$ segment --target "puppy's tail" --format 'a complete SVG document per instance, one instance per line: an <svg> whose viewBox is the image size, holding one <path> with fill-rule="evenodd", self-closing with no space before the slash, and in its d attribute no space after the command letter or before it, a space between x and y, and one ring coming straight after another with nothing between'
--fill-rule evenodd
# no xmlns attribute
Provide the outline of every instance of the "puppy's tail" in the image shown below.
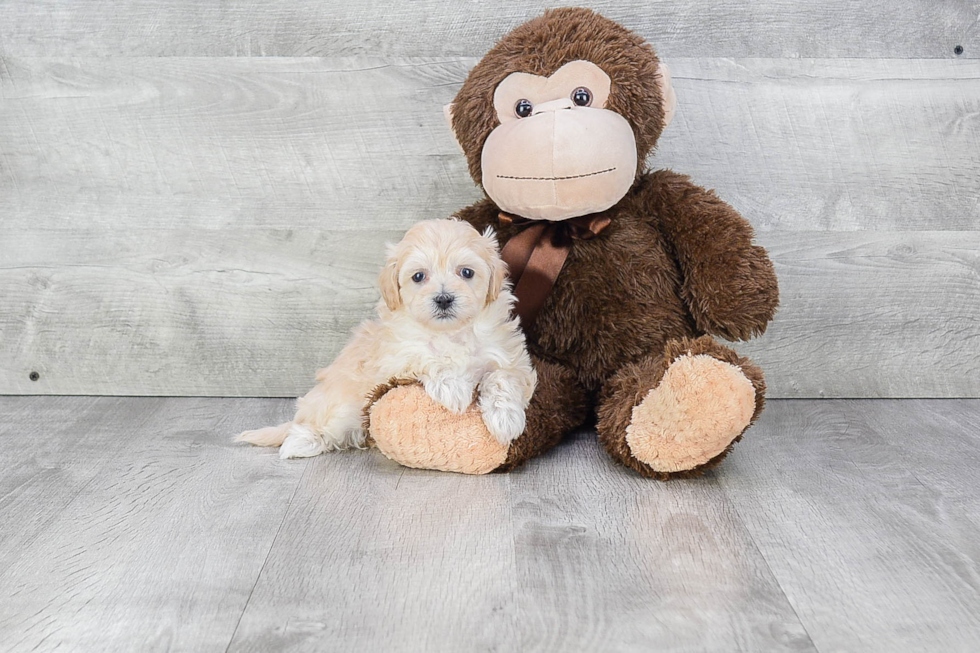
<svg viewBox="0 0 980 653"><path fill-rule="evenodd" d="M246 431L242 433L235 438L235 442L243 442L258 446L264 446L268 447L281 446L287 435L292 422L287 422L277 426L267 427L255 430Z"/></svg>

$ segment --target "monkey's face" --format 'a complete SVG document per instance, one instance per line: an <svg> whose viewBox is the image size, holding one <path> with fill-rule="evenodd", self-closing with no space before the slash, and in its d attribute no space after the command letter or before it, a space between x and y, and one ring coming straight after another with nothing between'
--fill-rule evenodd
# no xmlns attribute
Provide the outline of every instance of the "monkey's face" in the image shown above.
<svg viewBox="0 0 980 653"><path fill-rule="evenodd" d="M610 77L596 64L581 59L564 65L548 77L519 72L510 74L494 90L494 108L500 124L493 129L483 147L481 161L483 186L488 195L503 210L529 219L560 220L605 210L618 202L632 186L637 170L637 148L631 124L618 113L606 108L611 86Z"/></svg>
<svg viewBox="0 0 980 653"><path fill-rule="evenodd" d="M495 45L470 72L453 101L443 109L466 159L471 176L502 210L531 219L560 220L605 210L620 201L629 191L674 112L675 100L668 71L642 37L587 8L555 8L515 28Z"/></svg>

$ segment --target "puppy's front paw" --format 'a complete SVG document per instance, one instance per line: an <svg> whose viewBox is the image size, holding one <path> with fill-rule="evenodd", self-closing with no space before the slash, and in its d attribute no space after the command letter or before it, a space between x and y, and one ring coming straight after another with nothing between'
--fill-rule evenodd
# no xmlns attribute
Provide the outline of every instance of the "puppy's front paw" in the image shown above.
<svg viewBox="0 0 980 653"><path fill-rule="evenodd" d="M526 424L525 407L527 403L524 392L525 385L520 382L520 377L502 370L497 370L487 375L481 382L479 404L485 425L490 433L502 444L508 444L518 437L524 432Z"/></svg>
<svg viewBox="0 0 980 653"><path fill-rule="evenodd" d="M423 384L428 395L435 401L456 414L465 412L472 402L475 385L465 379L457 377L442 376L423 380Z"/></svg>
<svg viewBox="0 0 980 653"><path fill-rule="evenodd" d="M290 427L289 433L281 445L279 454L281 459L302 458L315 456L325 452L327 448L324 440L307 426L300 424L295 424Z"/></svg>
<svg viewBox="0 0 980 653"><path fill-rule="evenodd" d="M509 444L524 432L526 424L525 410L518 404L507 402L499 402L493 403L481 402L482 418L489 432L502 444Z"/></svg>

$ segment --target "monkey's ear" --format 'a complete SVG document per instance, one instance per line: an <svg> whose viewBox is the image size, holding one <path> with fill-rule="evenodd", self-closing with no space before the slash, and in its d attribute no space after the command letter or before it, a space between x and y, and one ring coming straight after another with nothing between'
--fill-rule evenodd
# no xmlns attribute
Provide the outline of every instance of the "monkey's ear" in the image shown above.
<svg viewBox="0 0 980 653"><path fill-rule="evenodd" d="M454 103L450 103L443 106L443 114L449 128L454 137L454 139L460 150L465 154L465 151L457 136L453 127L453 117Z"/></svg>
<svg viewBox="0 0 980 653"><path fill-rule="evenodd" d="M672 84L671 76L669 68L666 63L660 62L658 68L658 73L657 78L664 100L664 127L665 129L671 122L676 110L677 99Z"/></svg>

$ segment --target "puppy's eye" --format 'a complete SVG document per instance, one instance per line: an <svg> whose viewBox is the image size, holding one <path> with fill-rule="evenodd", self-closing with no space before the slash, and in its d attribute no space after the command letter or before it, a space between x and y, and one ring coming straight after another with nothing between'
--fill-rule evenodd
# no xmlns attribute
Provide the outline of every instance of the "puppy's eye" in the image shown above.
<svg viewBox="0 0 980 653"><path fill-rule="evenodd" d="M578 87L573 92L571 98L575 105L584 107L590 105L592 100L592 95L589 89L582 87Z"/></svg>
<svg viewBox="0 0 980 653"><path fill-rule="evenodd" d="M465 267L460 269L459 274L465 279L470 279L474 277L474 270Z"/></svg>
<svg viewBox="0 0 980 653"><path fill-rule="evenodd" d="M521 99L516 103L515 107L515 111L516 115L520 118L524 118L528 116L532 113L533 107L532 103L526 99Z"/></svg>
<svg viewBox="0 0 980 653"><path fill-rule="evenodd" d="M425 273L423 272L416 272L411 278L413 282L417 283L421 283L425 278Z"/></svg>

